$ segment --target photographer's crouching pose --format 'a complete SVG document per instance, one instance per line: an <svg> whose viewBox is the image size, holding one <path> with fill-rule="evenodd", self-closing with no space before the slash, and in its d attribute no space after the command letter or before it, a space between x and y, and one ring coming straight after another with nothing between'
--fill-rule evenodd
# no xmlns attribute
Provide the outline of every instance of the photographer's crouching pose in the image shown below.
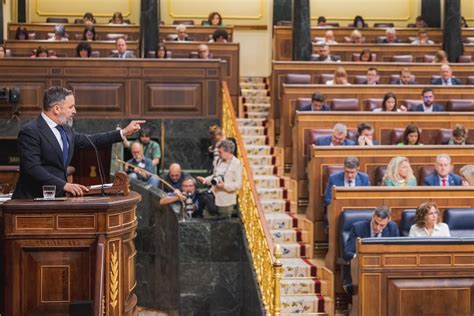
<svg viewBox="0 0 474 316"><path fill-rule="evenodd" d="M196 189L196 180L190 176L186 176L182 182L181 186L181 190L177 189L172 192L168 193L167 196L161 199L160 202L161 205L167 205L173 203L175 203L183 205L183 211L187 213L187 215L196 218L203 218L203 210L205 206L205 201Z"/></svg>
<svg viewBox="0 0 474 316"><path fill-rule="evenodd" d="M205 178L203 177L196 177L200 182L206 185L212 185L211 189L215 197L215 204L218 210L218 215L230 217L234 214L237 214L237 191L242 187L242 166L240 160L233 155L235 151L235 146L233 142L229 140L223 140L217 145L219 156L219 158L213 171L213 174ZM208 214L212 216L216 214Z"/></svg>

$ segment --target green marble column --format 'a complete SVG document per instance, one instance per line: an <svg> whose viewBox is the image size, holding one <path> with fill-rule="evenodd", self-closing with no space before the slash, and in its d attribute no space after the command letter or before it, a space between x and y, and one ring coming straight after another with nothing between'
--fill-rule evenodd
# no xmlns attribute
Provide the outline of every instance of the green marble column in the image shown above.
<svg viewBox="0 0 474 316"><path fill-rule="evenodd" d="M309 60L312 52L311 35L310 7L310 0L298 0L293 2L293 30L292 35L293 43L292 52L293 50L292 60L303 60L301 61Z"/></svg>
<svg viewBox="0 0 474 316"><path fill-rule="evenodd" d="M441 27L441 5L440 0L422 0L421 13L422 17L423 16L429 27Z"/></svg>
<svg viewBox="0 0 474 316"><path fill-rule="evenodd" d="M449 62L456 62L461 55L462 55L464 51L463 47L461 29L461 7L460 0L450 0L445 2L445 14L444 21L443 44L443 48L447 54Z"/></svg>
<svg viewBox="0 0 474 316"><path fill-rule="evenodd" d="M0 44L2 44L3 46L5 36L4 35L4 31L3 8L3 1L0 1L0 33L1 37L0 40Z"/></svg>
<svg viewBox="0 0 474 316"><path fill-rule="evenodd" d="M155 50L158 43L159 37L159 7L160 0L142 0L141 3L140 26L140 37L141 41L140 56L143 57L147 57L147 52L150 51Z"/></svg>
<svg viewBox="0 0 474 316"><path fill-rule="evenodd" d="M291 21L292 19L292 0L274 0L273 5L273 25L275 25L280 21Z"/></svg>

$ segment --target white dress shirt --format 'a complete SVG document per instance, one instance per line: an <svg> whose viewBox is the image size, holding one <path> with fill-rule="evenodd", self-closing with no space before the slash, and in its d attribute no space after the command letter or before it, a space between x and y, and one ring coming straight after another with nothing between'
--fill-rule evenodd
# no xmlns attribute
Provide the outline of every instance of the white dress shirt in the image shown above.
<svg viewBox="0 0 474 316"><path fill-rule="evenodd" d="M436 223L433 228L431 232L431 235L429 234L426 228L420 228L415 224L411 226L409 233L409 237L450 237L450 233L448 225L444 223Z"/></svg>

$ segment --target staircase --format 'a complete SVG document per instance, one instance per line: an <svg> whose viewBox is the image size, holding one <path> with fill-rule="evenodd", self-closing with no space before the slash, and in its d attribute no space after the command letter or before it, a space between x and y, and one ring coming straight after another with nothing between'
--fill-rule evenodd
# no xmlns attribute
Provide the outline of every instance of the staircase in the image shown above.
<svg viewBox="0 0 474 316"><path fill-rule="evenodd" d="M313 259L313 224L303 215L297 214L297 193L296 182L285 176L284 171L283 150L275 146L273 121L268 119L268 114L270 107L270 98L269 83L263 78L242 78L240 83L241 93L241 117L237 121L251 167L261 204L264 210L274 243L279 244L282 249L282 254L283 273L281 283L281 315L301 314L306 315L332 315L334 311L334 303L332 290L333 274L324 267L317 267Z"/></svg>

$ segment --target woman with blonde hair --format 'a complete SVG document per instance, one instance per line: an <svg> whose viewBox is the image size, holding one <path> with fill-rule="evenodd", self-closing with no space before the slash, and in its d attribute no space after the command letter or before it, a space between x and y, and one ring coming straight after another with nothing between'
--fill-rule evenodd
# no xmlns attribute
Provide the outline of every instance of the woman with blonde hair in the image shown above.
<svg viewBox="0 0 474 316"><path fill-rule="evenodd" d="M438 50L435 54L435 56L432 62L433 63L438 63L445 64L449 63L446 52L443 50Z"/></svg>
<svg viewBox="0 0 474 316"><path fill-rule="evenodd" d="M465 186L474 186L474 165L464 165L460 170L460 174L462 181L462 185Z"/></svg>
<svg viewBox="0 0 474 316"><path fill-rule="evenodd" d="M383 179L383 184L386 186L395 186L400 187L413 186L417 185L416 179L414 175L408 159L405 157L399 156L391 159L387 167L385 175Z"/></svg>
<svg viewBox="0 0 474 316"><path fill-rule="evenodd" d="M335 70L334 75L334 79L326 82L326 85L350 85L347 78L347 73L343 67L339 67Z"/></svg>
<svg viewBox="0 0 474 316"><path fill-rule="evenodd" d="M444 223L440 222L439 210L437 204L433 202L425 202L420 205L417 209L414 219L415 224L411 226L409 233L409 237L450 237L450 233L448 225Z"/></svg>

